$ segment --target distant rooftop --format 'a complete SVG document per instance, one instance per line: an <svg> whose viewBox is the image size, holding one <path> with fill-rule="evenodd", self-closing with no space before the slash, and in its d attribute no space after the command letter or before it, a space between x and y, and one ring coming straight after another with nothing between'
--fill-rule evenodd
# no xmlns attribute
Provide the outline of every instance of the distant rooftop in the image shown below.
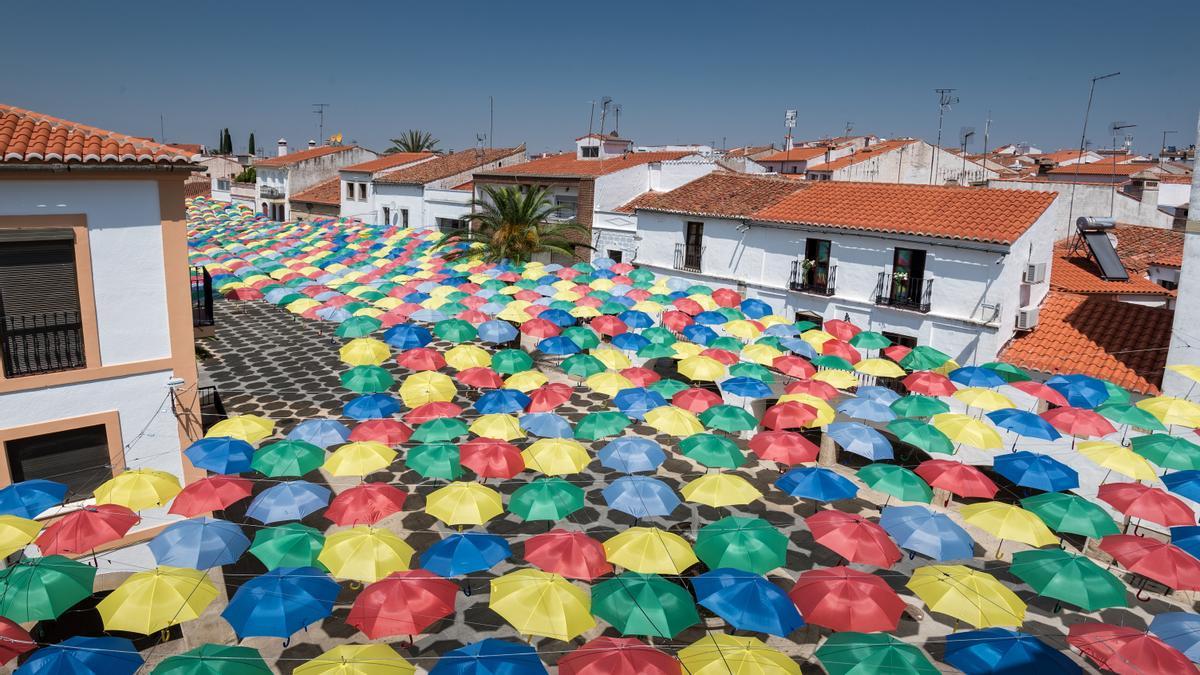
<svg viewBox="0 0 1200 675"><path fill-rule="evenodd" d="M357 146L320 146L289 153L283 156L262 159L254 161L254 166L258 167L275 168L287 167L304 161L332 154L354 150Z"/></svg>
<svg viewBox="0 0 1200 675"><path fill-rule="evenodd" d="M385 173L375 178L375 183L386 184L428 184L451 177L523 152L524 146L512 148L494 148L466 150L428 160L412 166Z"/></svg>
<svg viewBox="0 0 1200 675"><path fill-rule="evenodd" d="M290 196L289 201L296 202L318 203L327 205L340 206L341 202L341 184L340 177L335 177L317 184L302 192Z"/></svg>
<svg viewBox="0 0 1200 675"><path fill-rule="evenodd" d="M432 158L438 156L432 152L398 152L389 154L358 164L342 167L339 171L351 171L372 173L406 165Z"/></svg>
<svg viewBox="0 0 1200 675"><path fill-rule="evenodd" d="M833 171L866 161L910 144L919 142L915 139L897 139L893 140L880 141L850 154L809 168L814 171Z"/></svg>
<svg viewBox="0 0 1200 675"><path fill-rule="evenodd" d="M655 152L631 153L617 157L594 159L578 159L575 152L568 152L478 173L476 179L492 176L569 177L580 177L585 178L605 175L633 167L656 162L678 160L696 153L689 151L674 151L670 152Z"/></svg>
<svg viewBox="0 0 1200 675"><path fill-rule="evenodd" d="M193 151L54 117L17 107L0 104L0 164L37 164L190 165L200 159L199 153Z"/></svg>

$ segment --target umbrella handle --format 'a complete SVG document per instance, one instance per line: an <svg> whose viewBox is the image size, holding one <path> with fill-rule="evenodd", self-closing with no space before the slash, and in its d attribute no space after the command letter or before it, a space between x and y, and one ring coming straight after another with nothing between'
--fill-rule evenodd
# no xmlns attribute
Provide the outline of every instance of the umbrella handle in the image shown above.
<svg viewBox="0 0 1200 675"><path fill-rule="evenodd" d="M1144 584L1143 586L1139 588L1139 589L1135 595L1136 599L1142 602L1146 602L1150 600L1150 596L1146 595L1144 597L1145 589Z"/></svg>

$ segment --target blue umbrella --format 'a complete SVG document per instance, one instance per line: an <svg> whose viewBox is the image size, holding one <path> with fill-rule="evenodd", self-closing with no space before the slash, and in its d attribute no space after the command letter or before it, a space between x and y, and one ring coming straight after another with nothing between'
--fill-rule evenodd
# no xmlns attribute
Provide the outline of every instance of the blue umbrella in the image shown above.
<svg viewBox="0 0 1200 675"><path fill-rule="evenodd" d="M745 300L740 303L740 309L748 318L755 319L759 319L773 313L771 306L762 300L750 298Z"/></svg>
<svg viewBox="0 0 1200 675"><path fill-rule="evenodd" d="M485 414L508 413L518 413L524 410L531 402L530 397L523 392L513 389L496 389L484 392L477 400L474 407L480 413Z"/></svg>
<svg viewBox="0 0 1200 675"><path fill-rule="evenodd" d="M574 432L569 422L564 418L557 414L549 412L523 414L518 421L520 427L532 435L547 438L574 438Z"/></svg>
<svg viewBox="0 0 1200 675"><path fill-rule="evenodd" d="M316 310L314 313L317 318L327 321L342 322L354 316L342 307L323 307Z"/></svg>
<svg viewBox="0 0 1200 675"><path fill-rule="evenodd" d="M1071 406L1082 408L1094 408L1105 402L1109 397L1110 393L1103 381L1089 376L1074 374L1076 375L1057 375L1047 380L1045 384L1063 395Z"/></svg>
<svg viewBox="0 0 1200 675"><path fill-rule="evenodd" d="M571 326L576 323L576 319L567 312L560 309L549 309L540 313L538 317L563 328Z"/></svg>
<svg viewBox="0 0 1200 675"><path fill-rule="evenodd" d="M636 473L646 471L653 471L665 460L666 456L660 445L652 439L638 436L621 436L607 443L597 454L603 467L626 473Z"/></svg>
<svg viewBox="0 0 1200 675"><path fill-rule="evenodd" d="M1081 668L1058 650L1047 645L1032 635L1004 628L994 627L946 635L946 648L944 660L967 675L1068 675L1082 672Z"/></svg>
<svg viewBox="0 0 1200 675"><path fill-rule="evenodd" d="M887 422L896 418L895 412L890 408L888 403L876 399L856 397L848 399L840 404L837 408L838 412L850 417L878 422Z"/></svg>
<svg viewBox="0 0 1200 675"><path fill-rule="evenodd" d="M250 547L250 542L236 523L205 517L199 517L174 523L168 526L147 544L158 564L202 570L235 562Z"/></svg>
<svg viewBox="0 0 1200 675"><path fill-rule="evenodd" d="M533 647L493 638L489 638L446 652L429 672L429 675L545 675L547 672Z"/></svg>
<svg viewBox="0 0 1200 675"><path fill-rule="evenodd" d="M465 532L452 534L438 541L419 556L419 563L421 567L444 577L449 577L486 570L511 556L512 552L507 542L500 536L479 532Z"/></svg>
<svg viewBox="0 0 1200 675"><path fill-rule="evenodd" d="M412 313L409 318L415 321L420 321L428 323L437 323L448 319L449 317L441 311L429 308L422 308Z"/></svg>
<svg viewBox="0 0 1200 675"><path fill-rule="evenodd" d="M879 523L896 542L901 547L940 561L972 558L974 554L973 541L968 533L944 514L934 512L923 506L885 506Z"/></svg>
<svg viewBox="0 0 1200 675"><path fill-rule="evenodd" d="M976 387L995 387L1006 384L1006 380L994 370L980 366L968 366L955 369L949 373L949 378L954 382L965 386Z"/></svg>
<svg viewBox="0 0 1200 675"><path fill-rule="evenodd" d="M501 320L492 320L482 323L477 327L477 331L480 341L497 344L508 342L516 339L518 335L518 331L511 323Z"/></svg>
<svg viewBox="0 0 1200 675"><path fill-rule="evenodd" d="M857 493L857 488L854 483L826 468L818 467L798 467L790 470L776 481L775 485L792 496L812 500L825 502L854 497Z"/></svg>
<svg viewBox="0 0 1200 675"><path fill-rule="evenodd" d="M701 312L694 317L694 320L697 324L709 326L719 326L729 321L726 316L714 310L710 310Z"/></svg>
<svg viewBox="0 0 1200 675"><path fill-rule="evenodd" d="M301 480L296 480L277 484L265 490L256 496L247 509L246 515L266 524L292 520L300 520L306 516L326 506L330 500L331 492L326 487Z"/></svg>
<svg viewBox="0 0 1200 675"><path fill-rule="evenodd" d="M1157 614L1152 620L1148 629L1164 642L1178 650L1192 662L1200 662L1200 615L1180 611Z"/></svg>
<svg viewBox="0 0 1200 675"><path fill-rule="evenodd" d="M654 325L654 320L645 312L638 310L626 310L618 315L618 318L631 329L641 329L648 328Z"/></svg>
<svg viewBox="0 0 1200 675"><path fill-rule="evenodd" d="M784 591L761 576L730 568L720 568L695 577L691 580L698 603L717 614L735 629L761 632L784 637L805 624L795 605Z"/></svg>
<svg viewBox="0 0 1200 675"><path fill-rule="evenodd" d="M1183 470L1168 473L1162 477L1162 481L1169 490L1193 501L1200 502L1200 470Z"/></svg>
<svg viewBox="0 0 1200 675"><path fill-rule="evenodd" d="M609 507L639 518L668 515L680 504L680 499L666 483L650 477L642 476L622 476L603 489L602 494Z"/></svg>
<svg viewBox="0 0 1200 675"><path fill-rule="evenodd" d="M1050 492L1058 492L1079 487L1078 474L1074 469L1044 454L1022 451L996 456L993 466L996 472L1018 485Z"/></svg>
<svg viewBox="0 0 1200 675"><path fill-rule="evenodd" d="M637 351L649 345L650 341L646 338L636 333L626 332L613 337L612 344L620 349L628 351Z"/></svg>
<svg viewBox="0 0 1200 675"><path fill-rule="evenodd" d="M93 637L73 636L58 644L48 646L33 652L15 672L20 675L133 675L145 662L129 639L115 637Z"/></svg>
<svg viewBox="0 0 1200 675"><path fill-rule="evenodd" d="M644 388L636 387L620 390L612 400L619 410L629 416L639 420L644 419L646 412L668 404L665 398L658 392Z"/></svg>
<svg viewBox="0 0 1200 675"><path fill-rule="evenodd" d="M414 292L406 295L402 298L405 302L416 304L419 304L433 297L427 293Z"/></svg>
<svg viewBox="0 0 1200 675"><path fill-rule="evenodd" d="M828 425L827 432L841 447L847 451L864 457L873 461L893 458L893 450L891 444L879 431L865 425L854 422L838 422Z"/></svg>
<svg viewBox="0 0 1200 675"><path fill-rule="evenodd" d="M393 396L385 393L374 393L359 396L346 403L343 409L343 414L347 417L357 420L380 419L388 418L400 412L401 408L400 402Z"/></svg>
<svg viewBox="0 0 1200 675"><path fill-rule="evenodd" d="M796 336L798 332L792 324L774 324L764 330L762 334L781 338Z"/></svg>
<svg viewBox="0 0 1200 675"><path fill-rule="evenodd" d="M1061 437L1060 433L1042 417L1031 412L1014 408L1005 408L986 413L990 420L997 426L1008 430L1019 435L1051 441L1056 440Z"/></svg>
<svg viewBox="0 0 1200 675"><path fill-rule="evenodd" d="M817 357L818 354L811 344L799 338L782 338L780 341L781 346L795 354L809 359Z"/></svg>
<svg viewBox="0 0 1200 675"><path fill-rule="evenodd" d="M12 484L0 489L0 514L14 515L32 520L48 509L63 504L68 488L65 484L42 479L31 479Z"/></svg>
<svg viewBox="0 0 1200 675"><path fill-rule="evenodd" d="M578 353L582 350L577 343L564 336L552 336L544 339L538 342L536 348L543 353L549 355L568 355Z"/></svg>
<svg viewBox="0 0 1200 675"><path fill-rule="evenodd" d="M287 439L305 441L324 449L334 445L338 445L346 442L350 435L350 429L337 420L327 419L310 419L302 422L295 426L287 435Z"/></svg>
<svg viewBox="0 0 1200 675"><path fill-rule="evenodd" d="M391 346L403 350L425 346L432 341L432 335L426 328L414 324L402 323L389 328L384 334L384 341Z"/></svg>
<svg viewBox="0 0 1200 675"><path fill-rule="evenodd" d="M1170 528L1170 542L1182 549L1194 557L1200 558L1200 526L1178 526Z"/></svg>
<svg viewBox="0 0 1200 675"><path fill-rule="evenodd" d="M184 453L195 467L218 473L225 474L239 473L250 470L250 464L254 451L254 446L243 440L226 437L203 438L191 444Z"/></svg>
<svg viewBox="0 0 1200 675"><path fill-rule="evenodd" d="M763 398L771 395L772 391L770 387L759 379L743 376L734 376L726 379L720 383L720 389L726 393L749 398Z"/></svg>
<svg viewBox="0 0 1200 675"><path fill-rule="evenodd" d="M231 625L239 639L250 637L269 637L288 638L299 629L329 616L340 590L340 586L319 569L312 567L287 568L282 566L245 582L235 593L221 615Z"/></svg>
<svg viewBox="0 0 1200 675"><path fill-rule="evenodd" d="M901 397L898 393L885 387L877 386L858 386L855 391L856 398L865 398L877 401L889 406Z"/></svg>
<svg viewBox="0 0 1200 675"><path fill-rule="evenodd" d="M682 329L682 333L683 337L692 342L702 345L706 345L720 336L715 331L707 326L700 324L690 324Z"/></svg>

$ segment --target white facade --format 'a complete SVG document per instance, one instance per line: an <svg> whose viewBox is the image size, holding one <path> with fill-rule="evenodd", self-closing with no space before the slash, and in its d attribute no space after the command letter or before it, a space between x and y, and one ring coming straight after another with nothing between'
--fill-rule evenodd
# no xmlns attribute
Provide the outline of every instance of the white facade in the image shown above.
<svg viewBox="0 0 1200 675"><path fill-rule="evenodd" d="M998 177L998 172L954 153L920 140L916 140L876 153L862 155L863 159L847 166L832 168L810 162L807 170L809 179L817 178L845 181L943 185L949 183L968 185L979 183Z"/></svg>
<svg viewBox="0 0 1200 675"><path fill-rule="evenodd" d="M1200 365L1200 320L1200 173L1194 173L1191 187L1189 213L1185 231L1183 257L1170 344L1167 361L1168 365ZM1195 382L1168 369L1164 374L1162 389L1165 394L1187 398L1194 401L1200 400L1200 393ZM1200 122L1198 122L1196 135L1200 138Z"/></svg>
<svg viewBox="0 0 1200 675"><path fill-rule="evenodd" d="M255 165L258 204L255 211L267 214L277 220L287 220L291 217L289 200L294 195L336 176L341 167L364 162L376 158L376 153L362 148L351 146L342 151L329 153L287 164L283 166ZM286 148L281 148L281 156L287 155Z"/></svg>
<svg viewBox="0 0 1200 675"><path fill-rule="evenodd" d="M1112 217L1118 222L1167 229L1172 229L1175 215L1159 209L1159 188L1144 189L1139 199L1123 192L1120 185L1059 182L1040 180L990 180L987 187L1029 190L1058 193L1059 197L1052 206L1055 236L1059 239L1074 235L1074 220L1082 216Z"/></svg>

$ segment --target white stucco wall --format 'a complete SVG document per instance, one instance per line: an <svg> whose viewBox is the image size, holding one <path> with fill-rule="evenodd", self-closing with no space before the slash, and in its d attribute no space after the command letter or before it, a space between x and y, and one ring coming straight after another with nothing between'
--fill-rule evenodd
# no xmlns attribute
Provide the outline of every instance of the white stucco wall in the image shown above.
<svg viewBox="0 0 1200 675"><path fill-rule="evenodd" d="M964 162L962 157L946 151L923 141L916 141L872 157L868 159L833 171L832 180L916 184L931 184L931 165L936 155L937 163L932 178L932 184L940 185L952 181L962 184L969 184L998 177L997 173L971 161ZM819 164L808 168L815 171L823 169Z"/></svg>
<svg viewBox="0 0 1200 675"><path fill-rule="evenodd" d="M1058 240L1075 234L1074 220L1082 216L1114 217L1116 222L1168 229L1172 228L1172 216L1158 209L1158 190L1146 190L1141 200L1135 199L1114 189L1111 184L1095 184L1039 181L989 180L988 187L1006 189L1020 189L1059 193L1059 197L1052 206L1055 235Z"/></svg>
<svg viewBox="0 0 1200 675"><path fill-rule="evenodd" d="M422 214L424 202L424 188L420 185L373 183L374 192L370 192L372 209L368 211L372 223L380 219L384 207L390 207L393 223L397 225L401 223L401 209L408 209L409 227L414 227L422 222Z"/></svg>
<svg viewBox="0 0 1200 675"><path fill-rule="evenodd" d="M1191 365L1200 364L1200 173L1194 173L1191 186L1189 211L1184 240L1184 249L1167 363L1174 365ZM1194 401L1200 400L1200 393L1195 382L1168 369L1164 375L1162 388L1165 394L1189 398ZM1200 121L1197 125L1197 137L1200 137Z"/></svg>
<svg viewBox="0 0 1200 675"><path fill-rule="evenodd" d="M470 213L473 196L472 191L464 190L434 189L427 186L424 190L424 212L421 217L421 224L428 227L436 227L438 218L459 220Z"/></svg>

